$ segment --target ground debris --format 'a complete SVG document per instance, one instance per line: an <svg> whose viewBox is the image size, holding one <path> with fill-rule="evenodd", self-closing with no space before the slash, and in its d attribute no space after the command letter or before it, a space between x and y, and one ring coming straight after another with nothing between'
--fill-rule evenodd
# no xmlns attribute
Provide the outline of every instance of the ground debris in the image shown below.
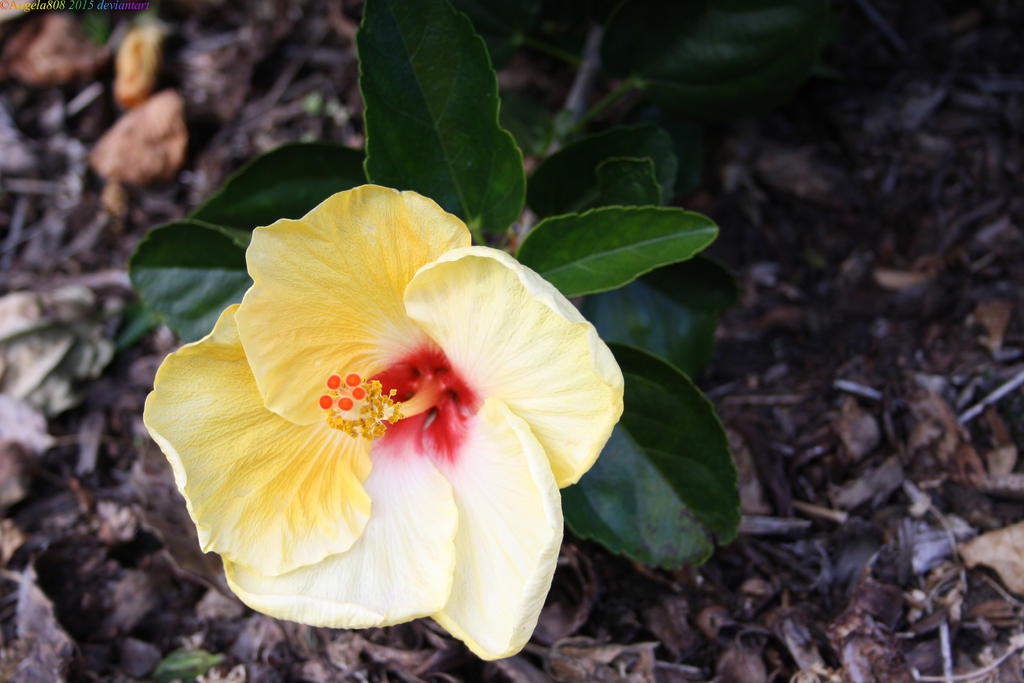
<svg viewBox="0 0 1024 683"><path fill-rule="evenodd" d="M33 17L6 43L0 62L0 72L6 72L31 86L42 87L64 84L72 80L91 77L109 60L109 50L88 40L82 32L77 20L70 14L55 12L38 12L39 17Z"/></svg>
<svg viewBox="0 0 1024 683"><path fill-rule="evenodd" d="M112 128L99 140L89 156L90 167L101 177L136 186L145 186L158 182L168 182L174 179L184 163L188 137L184 116L184 99L174 90L164 90L122 116Z"/></svg>
<svg viewBox="0 0 1024 683"><path fill-rule="evenodd" d="M1009 590L1019 595L1024 595L1024 521L1013 525L986 533L959 547L959 551L968 567L984 565L995 570Z"/></svg>

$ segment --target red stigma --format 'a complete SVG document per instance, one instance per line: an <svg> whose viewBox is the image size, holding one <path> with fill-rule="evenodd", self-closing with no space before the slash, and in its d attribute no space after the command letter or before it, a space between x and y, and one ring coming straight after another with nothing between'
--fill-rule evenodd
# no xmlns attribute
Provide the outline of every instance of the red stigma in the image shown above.
<svg viewBox="0 0 1024 683"><path fill-rule="evenodd" d="M334 390L340 386L341 382L341 377L338 375L331 375L327 380L326 384L329 389Z"/></svg>
<svg viewBox="0 0 1024 683"><path fill-rule="evenodd" d="M351 373L346 376L345 380L346 384L350 387L355 387L361 383L361 377L355 373Z"/></svg>
<svg viewBox="0 0 1024 683"><path fill-rule="evenodd" d="M365 390L361 387L355 387L351 392L352 397L356 400L362 400L366 394Z"/></svg>
<svg viewBox="0 0 1024 683"><path fill-rule="evenodd" d="M346 411L352 409L354 403L352 399L348 397L343 397L338 400L338 405L341 410Z"/></svg>
<svg viewBox="0 0 1024 683"><path fill-rule="evenodd" d="M396 390L395 401L409 401L419 394L432 397L432 406L417 414L399 421L389 429L384 438L409 441L413 450L430 457L452 463L458 458L460 447L468 431L470 418L475 415L482 401L453 367L443 352L435 347L425 347L405 357L387 370L373 378L381 382L385 393Z"/></svg>
<svg viewBox="0 0 1024 683"><path fill-rule="evenodd" d="M333 398L328 395L322 395L318 401L320 408L324 410L328 410L332 407L333 403Z"/></svg>

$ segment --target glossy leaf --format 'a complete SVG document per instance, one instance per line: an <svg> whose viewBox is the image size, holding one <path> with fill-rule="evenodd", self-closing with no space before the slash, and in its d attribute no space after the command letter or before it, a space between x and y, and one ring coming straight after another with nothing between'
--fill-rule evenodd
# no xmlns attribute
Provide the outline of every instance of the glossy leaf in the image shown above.
<svg viewBox="0 0 1024 683"><path fill-rule="evenodd" d="M789 95L806 79L815 64L829 21L827 0L703 0L669 3L658 0L627 0L609 20L602 46L602 62L610 72L635 79L654 102L698 120L714 121L723 116L743 114L773 106Z"/></svg>
<svg viewBox="0 0 1024 683"><path fill-rule="evenodd" d="M373 182L400 189L412 189L437 201L443 208L463 218L473 230L504 231L518 216L524 203L525 185L521 154L510 134L498 126L498 84L484 45L465 16L440 0L367 0L357 40L361 68L360 85L364 100L368 178Z"/></svg>
<svg viewBox="0 0 1024 683"><path fill-rule="evenodd" d="M454 7L468 16L476 30L486 42L492 61L496 68L500 68L509 62L524 33L535 23L541 4L540 0L519 0L512 2L505 0L451 0Z"/></svg>
<svg viewBox="0 0 1024 683"><path fill-rule="evenodd" d="M248 238L248 232L232 230L196 221L186 220L163 225L152 229L133 254L129 266L131 280L146 306L153 311L184 341L189 342L200 338L209 332L224 308L239 301L252 282L246 270L244 245L239 242Z"/></svg>
<svg viewBox="0 0 1024 683"><path fill-rule="evenodd" d="M654 270L622 288L589 296L584 301L580 311L593 323L604 340L626 344L644 349L664 358L691 376L698 374L710 360L714 342L714 335L719 315L736 303L737 285L730 271L714 260L699 255L688 261Z"/></svg>
<svg viewBox="0 0 1024 683"><path fill-rule="evenodd" d="M364 156L360 151L329 143L315 142L287 144L256 158L228 179L224 186L197 209L190 217L203 221L249 231L258 226L268 225L280 218L300 218L331 194L366 183L362 165Z"/></svg>
<svg viewBox="0 0 1024 683"><path fill-rule="evenodd" d="M602 163L614 158L650 158L654 161L656 179L661 188L661 203L667 203L672 199L677 167L671 137L657 126L645 124L636 126L621 127L588 137L565 147L541 162L528 181L528 205L540 217L581 211L599 205L599 182L596 170Z"/></svg>
<svg viewBox="0 0 1024 683"><path fill-rule="evenodd" d="M502 126L512 134L523 153L527 155L538 156L545 154L550 145L554 132L554 118L551 112L533 99L516 92L502 93L501 100L500 121Z"/></svg>
<svg viewBox="0 0 1024 683"><path fill-rule="evenodd" d="M656 178L654 162L650 157L640 158L616 157L600 162L595 171L598 187L597 206L629 206L658 205L661 198L661 189Z"/></svg>
<svg viewBox="0 0 1024 683"><path fill-rule="evenodd" d="M545 219L530 232L519 247L517 257L521 262L535 270L570 297L604 291L620 287L655 268L688 259L709 245L717 235L718 228L708 217L678 208L662 207L613 207L594 209L582 214L572 214Z"/></svg>
<svg viewBox="0 0 1024 683"><path fill-rule="evenodd" d="M655 356L623 345L611 345L626 380L624 415L594 467L575 485L563 490L563 507L567 524L577 535L598 541L614 552L624 554L644 563L672 569L701 562L709 556L716 541L722 545L734 539L739 521L737 475L724 430L710 403L683 373Z"/></svg>

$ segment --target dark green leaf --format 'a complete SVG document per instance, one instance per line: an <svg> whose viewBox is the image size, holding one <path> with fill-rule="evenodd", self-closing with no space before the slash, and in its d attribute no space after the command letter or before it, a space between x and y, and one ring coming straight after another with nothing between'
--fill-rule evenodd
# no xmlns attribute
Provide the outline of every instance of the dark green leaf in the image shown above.
<svg viewBox="0 0 1024 683"><path fill-rule="evenodd" d="M637 277L655 268L688 259L711 243L717 235L718 228L708 217L678 208L662 207L604 207L581 214L572 214L545 219L530 232L519 247L517 257L521 262L535 270L570 297L604 291L623 286Z"/></svg>
<svg viewBox="0 0 1024 683"><path fill-rule="evenodd" d="M360 85L364 100L367 144L366 172L371 181L396 188L414 190L437 201L443 208L463 218L473 230L504 231L518 216L524 203L525 185L521 154L510 134L498 126L499 105L496 76L489 62L485 46L466 17L439 0L367 0L357 40L361 68Z"/></svg>
<svg viewBox="0 0 1024 683"><path fill-rule="evenodd" d="M663 357L691 376L698 374L710 360L719 315L736 303L737 285L728 269L711 259L700 255L688 261L654 270L622 288L589 296L584 301L580 311L595 325L602 339L642 348Z"/></svg>
<svg viewBox="0 0 1024 683"><path fill-rule="evenodd" d="M451 0L454 7L463 12L469 17L474 27L486 42L492 61L496 68L500 68L510 61L523 33L529 30L536 20L541 4L540 0L519 0L512 2L505 0Z"/></svg>
<svg viewBox="0 0 1024 683"><path fill-rule="evenodd" d="M827 0L701 0L667 3L660 0L629 0L610 18L602 47L603 64L612 72L637 79L653 101L696 119L713 121L725 115L744 114L774 106L795 90L807 77L815 64L829 20Z"/></svg>
<svg viewBox="0 0 1024 683"><path fill-rule="evenodd" d="M660 107L647 105L631 116L631 120L659 125L672 137L674 152L678 163L674 193L678 197L687 197L700 185L703 169L702 126L694 121L671 114Z"/></svg>
<svg viewBox="0 0 1024 683"><path fill-rule="evenodd" d="M252 282L246 270L244 247L238 242L238 232L199 222L186 220L171 223L152 229L136 250L129 264L131 280L147 307L154 311L184 341L195 341L209 332L223 310L232 303L239 302Z"/></svg>
<svg viewBox="0 0 1024 683"><path fill-rule="evenodd" d="M661 203L668 203L672 198L677 168L672 140L667 133L654 125L645 124L640 126L619 127L581 140L565 147L540 163L528 181L528 204L539 217L543 217L579 211L594 207L599 200L598 190L597 166L611 158L652 158L656 176L661 189Z"/></svg>
<svg viewBox="0 0 1024 683"><path fill-rule="evenodd" d="M197 209L191 217L198 220L249 231L258 226L268 225L281 218L298 219L330 195L366 183L362 166L363 156L361 152L331 143L314 142L286 144L253 160L231 177L222 188Z"/></svg>
<svg viewBox="0 0 1024 683"><path fill-rule="evenodd" d="M141 304L135 304L125 308L122 312L122 320L115 338L115 349L121 351L133 346L146 334L160 323L160 319L152 310Z"/></svg>
<svg viewBox="0 0 1024 683"><path fill-rule="evenodd" d="M534 100L516 92L502 94L500 117L501 125L511 133L524 154L535 156L543 155L550 145L554 129L553 114Z"/></svg>
<svg viewBox="0 0 1024 683"><path fill-rule="evenodd" d="M656 178L654 162L650 157L640 158L621 158L617 157L604 160L597 167L595 171L598 185L598 206L630 206L659 205L661 197L661 189Z"/></svg>
<svg viewBox="0 0 1024 683"><path fill-rule="evenodd" d="M710 403L683 373L661 359L627 346L611 345L626 380L624 415L594 467L575 485L563 490L563 507L567 524L577 535L597 540L614 552L623 553L644 563L670 568L700 563L710 555L715 540L722 545L734 539L740 517L737 477L723 428Z"/></svg>

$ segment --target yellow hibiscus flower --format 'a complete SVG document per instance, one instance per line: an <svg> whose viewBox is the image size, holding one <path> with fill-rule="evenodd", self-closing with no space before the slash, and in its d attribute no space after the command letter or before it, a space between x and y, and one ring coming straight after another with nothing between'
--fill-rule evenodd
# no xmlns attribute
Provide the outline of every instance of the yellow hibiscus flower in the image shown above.
<svg viewBox="0 0 1024 683"><path fill-rule="evenodd" d="M529 640L551 582L563 531L559 488L575 482L593 464L622 411L623 378L614 358L593 327L553 286L500 250L472 246L465 224L419 194L365 186L333 195L304 217L255 229L245 258L253 283L240 304L226 309L210 335L171 354L161 365L145 407L144 423L169 460L204 549L221 554L230 588L250 607L273 616L319 626L364 629L430 616L483 659L513 655Z"/></svg>

